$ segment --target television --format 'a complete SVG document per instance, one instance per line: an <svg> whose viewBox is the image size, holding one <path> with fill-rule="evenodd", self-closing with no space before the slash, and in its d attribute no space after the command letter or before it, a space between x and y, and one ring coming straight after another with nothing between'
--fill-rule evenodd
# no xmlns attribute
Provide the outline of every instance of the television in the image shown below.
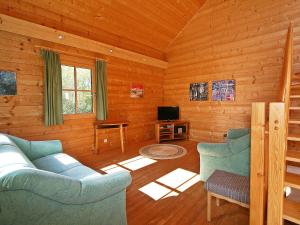
<svg viewBox="0 0 300 225"><path fill-rule="evenodd" d="M158 120L164 121L168 121L179 120L179 106L158 106L157 117Z"/></svg>

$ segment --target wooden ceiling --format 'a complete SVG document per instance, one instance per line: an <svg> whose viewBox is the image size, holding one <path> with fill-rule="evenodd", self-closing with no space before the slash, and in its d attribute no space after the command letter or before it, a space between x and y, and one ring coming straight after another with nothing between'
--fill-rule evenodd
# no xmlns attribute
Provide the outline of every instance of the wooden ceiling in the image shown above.
<svg viewBox="0 0 300 225"><path fill-rule="evenodd" d="M0 13L12 16L81 36L151 56L162 59L164 58L164 52L168 46L176 36L199 9L204 4L205 0L106 0L0 0Z"/></svg>

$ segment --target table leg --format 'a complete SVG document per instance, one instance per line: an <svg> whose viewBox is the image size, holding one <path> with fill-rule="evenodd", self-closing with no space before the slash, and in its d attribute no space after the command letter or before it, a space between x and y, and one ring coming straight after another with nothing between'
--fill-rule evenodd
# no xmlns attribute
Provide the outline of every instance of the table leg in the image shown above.
<svg viewBox="0 0 300 225"><path fill-rule="evenodd" d="M97 155L99 152L98 146L99 148L98 143L98 130L95 126L95 151Z"/></svg>
<svg viewBox="0 0 300 225"><path fill-rule="evenodd" d="M211 197L212 199L210 192L208 192L207 195L207 221L210 222L211 220Z"/></svg>
<svg viewBox="0 0 300 225"><path fill-rule="evenodd" d="M220 199L218 198L216 198L216 206L219 207L220 205Z"/></svg>
<svg viewBox="0 0 300 225"><path fill-rule="evenodd" d="M124 143L128 143L128 130L126 125L124 128Z"/></svg>
<svg viewBox="0 0 300 225"><path fill-rule="evenodd" d="M120 128L120 138L122 151L124 154L124 137L123 130L123 126L121 123Z"/></svg>

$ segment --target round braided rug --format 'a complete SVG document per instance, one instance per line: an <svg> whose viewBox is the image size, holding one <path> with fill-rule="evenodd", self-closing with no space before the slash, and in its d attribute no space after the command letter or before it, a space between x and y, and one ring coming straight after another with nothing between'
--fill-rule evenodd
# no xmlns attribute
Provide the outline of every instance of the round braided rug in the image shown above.
<svg viewBox="0 0 300 225"><path fill-rule="evenodd" d="M186 149L180 146L171 144L153 144L151 145L145 146L140 149L139 152L141 155L149 158L156 159L173 159L181 157L185 155L187 151L186 150Z"/></svg>

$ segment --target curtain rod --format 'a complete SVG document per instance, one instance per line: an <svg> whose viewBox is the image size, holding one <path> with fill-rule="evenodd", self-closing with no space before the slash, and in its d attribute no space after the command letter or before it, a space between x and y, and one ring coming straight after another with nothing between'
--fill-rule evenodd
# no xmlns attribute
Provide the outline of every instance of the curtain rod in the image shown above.
<svg viewBox="0 0 300 225"><path fill-rule="evenodd" d="M99 60L107 62L109 61L106 59L97 57L89 56L85 54L69 53L71 52L66 51L56 48L43 46L39 45L35 45L34 48L36 48L40 50L42 49L51 50L55 52L63 54L72 56L81 57L87 58L95 60Z"/></svg>

